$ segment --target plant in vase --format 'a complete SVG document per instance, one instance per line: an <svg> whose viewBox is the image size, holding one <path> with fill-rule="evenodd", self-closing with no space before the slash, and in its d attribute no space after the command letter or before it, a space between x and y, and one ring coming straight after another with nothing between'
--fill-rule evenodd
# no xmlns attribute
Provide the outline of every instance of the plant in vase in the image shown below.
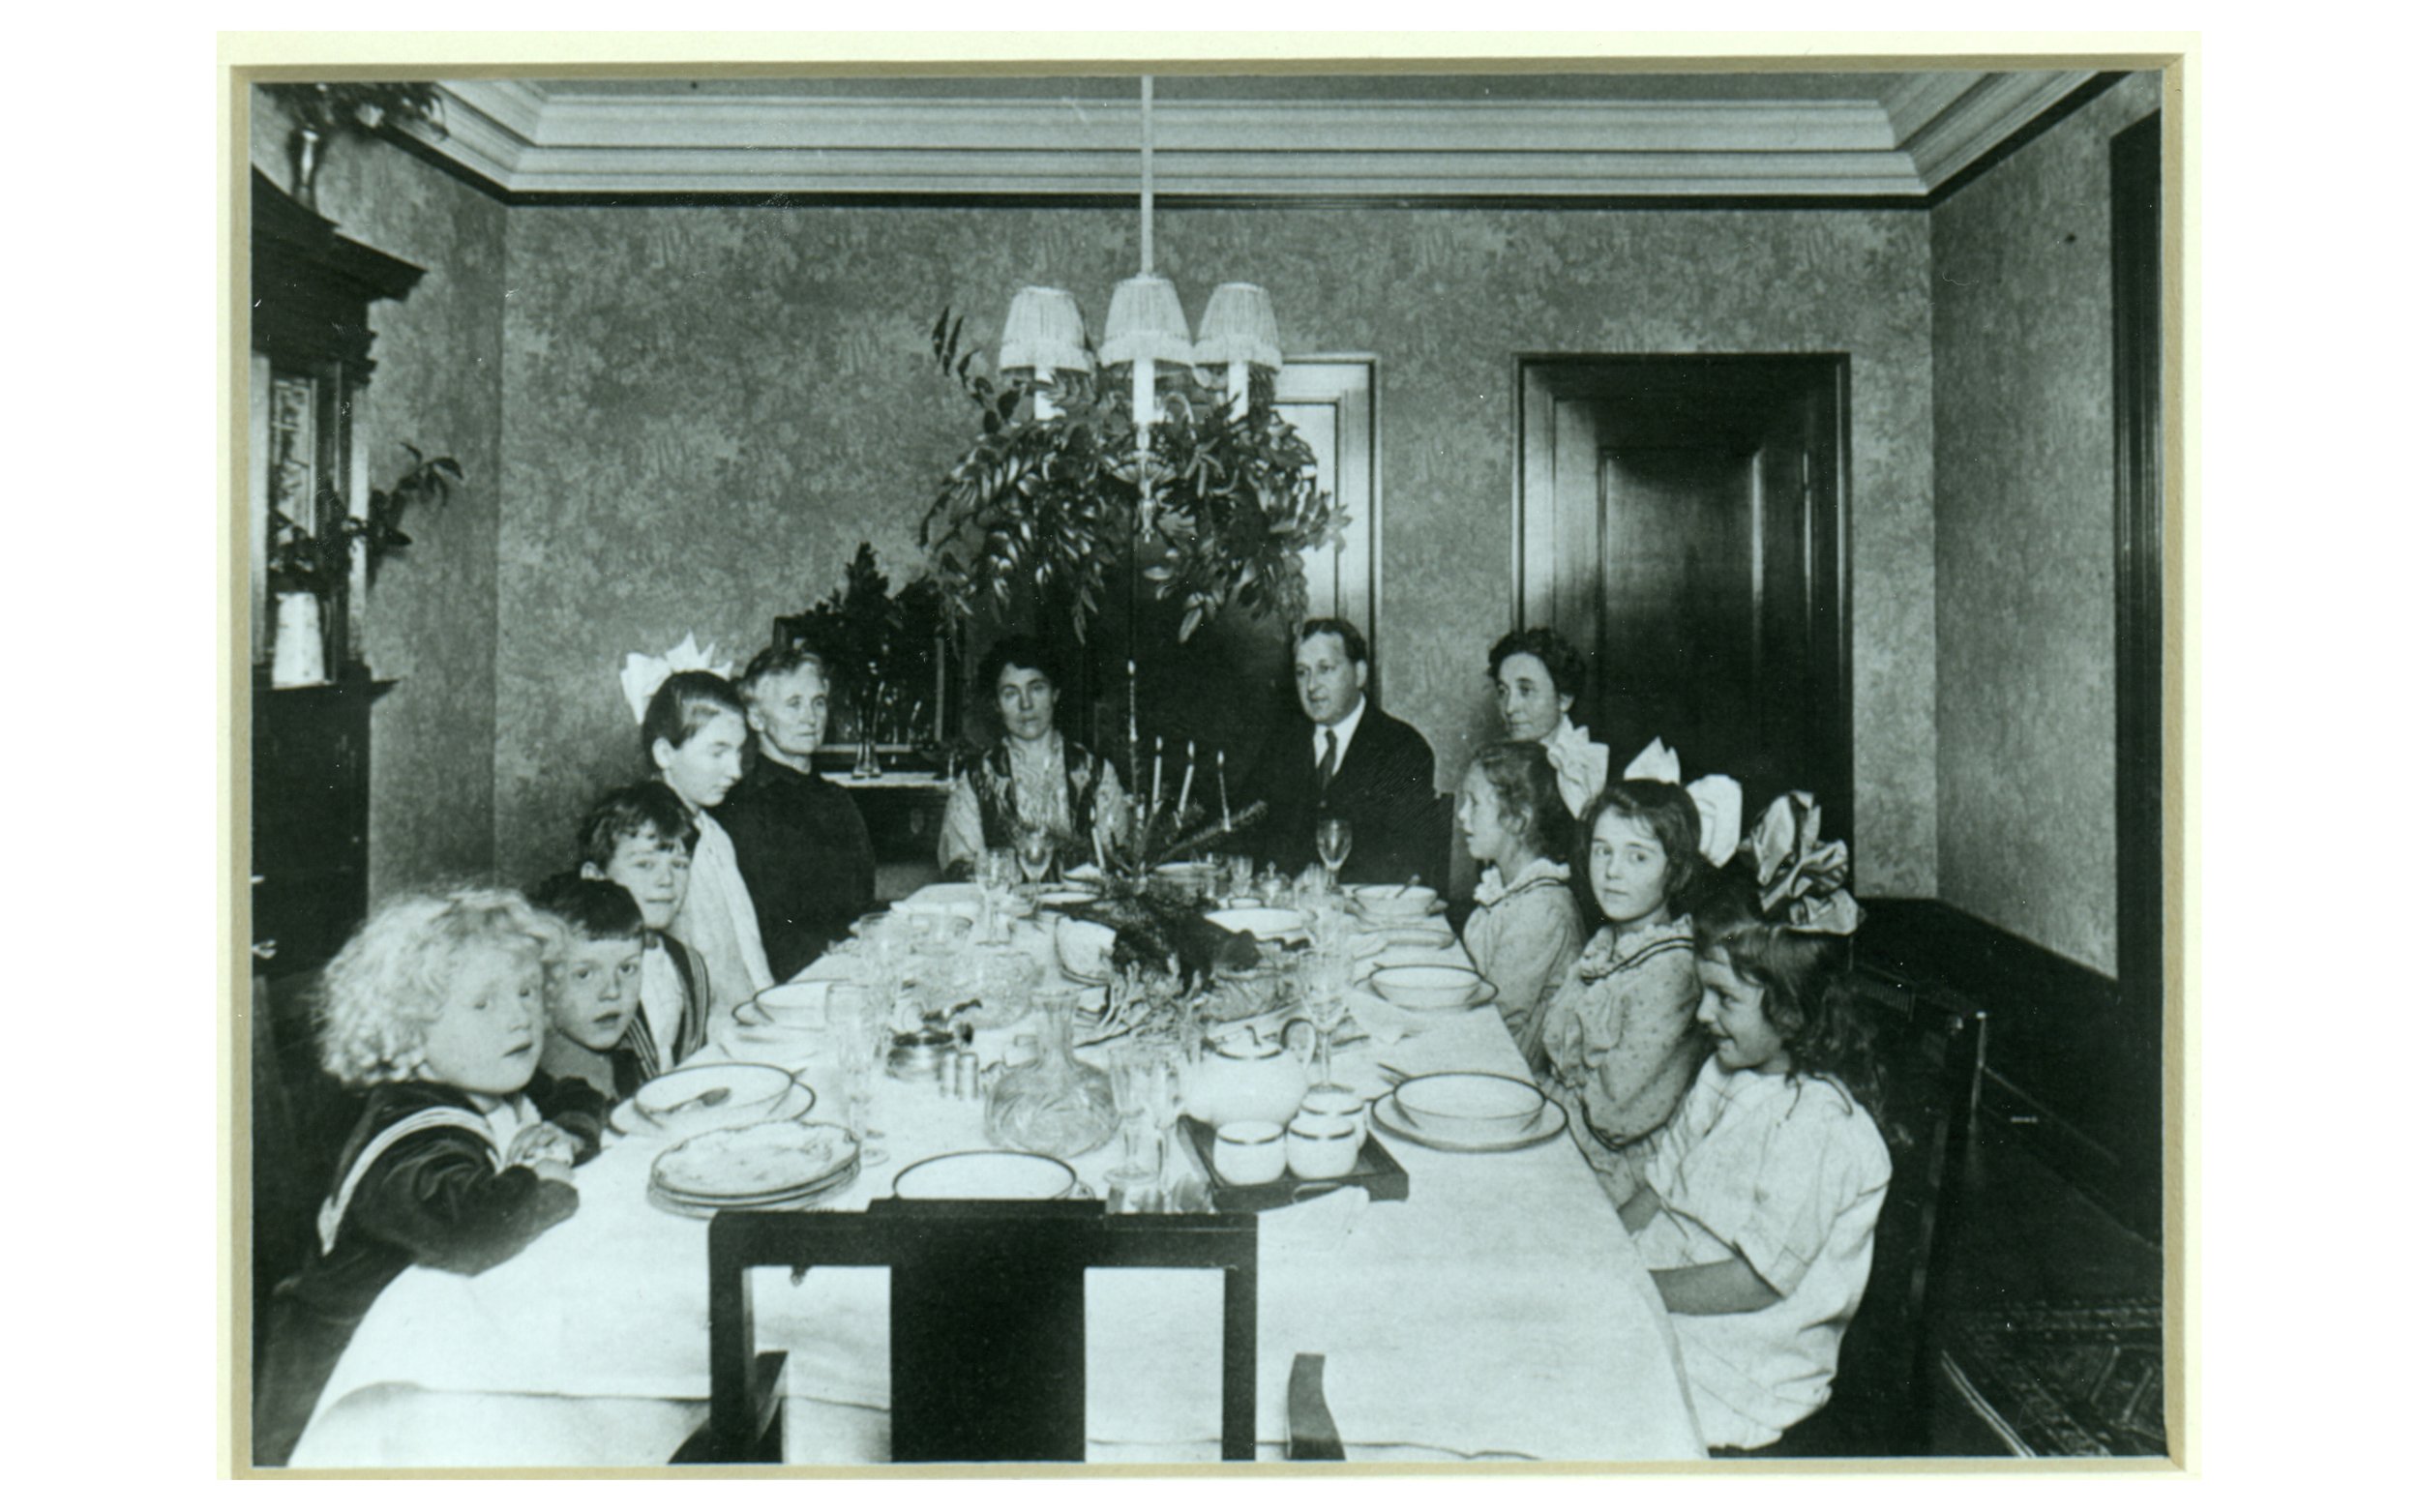
<svg viewBox="0 0 2419 1512"><path fill-rule="evenodd" d="M280 686L320 682L342 659L339 628L343 622L356 543L362 550L366 584L373 585L386 558L413 544L401 526L414 504L442 505L466 476L454 457L429 457L409 443L402 443L413 463L388 489L372 489L363 515L348 514L331 483L323 484L306 513L321 522L316 530L273 502L268 515L267 578L279 619L274 679ZM304 474L301 462L288 459L274 492L279 501L290 499L301 489L292 480Z"/></svg>
<svg viewBox="0 0 2419 1512"><path fill-rule="evenodd" d="M374 136L406 121L416 123L433 135L444 137L443 96L432 82L324 82L262 83L259 90L282 106L293 123L288 148L293 167L293 197L315 209L315 182L329 144L341 135Z"/></svg>
<svg viewBox="0 0 2419 1512"><path fill-rule="evenodd" d="M893 593L869 543L861 543L845 570L842 586L805 612L779 620L779 634L793 643L802 642L821 654L833 668L858 747L858 775L879 773L879 735L886 727L912 741L925 736L924 716L938 683L945 625L941 589L926 578L911 581Z"/></svg>

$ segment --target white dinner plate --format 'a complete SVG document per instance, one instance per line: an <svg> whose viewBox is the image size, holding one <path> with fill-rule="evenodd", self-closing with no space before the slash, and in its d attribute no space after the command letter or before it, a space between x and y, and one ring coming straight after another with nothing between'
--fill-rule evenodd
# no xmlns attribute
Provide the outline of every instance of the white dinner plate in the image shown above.
<svg viewBox="0 0 2419 1512"><path fill-rule="evenodd" d="M1370 1105L1372 1119L1388 1133L1433 1149L1455 1153L1507 1153L1527 1149L1559 1138L1568 1130L1568 1114L1559 1104L1548 1099L1535 1121L1511 1137L1498 1141L1468 1142L1412 1128L1389 1092Z"/></svg>
<svg viewBox="0 0 2419 1512"><path fill-rule="evenodd" d="M1205 915L1206 921L1233 933L1249 934L1258 940L1273 943L1302 941L1308 938L1307 919L1300 911L1288 908L1250 907L1214 910Z"/></svg>
<svg viewBox="0 0 2419 1512"><path fill-rule="evenodd" d="M903 1169L893 1182L894 1196L910 1200L1049 1201L1064 1198L1074 1191L1078 1181L1073 1169L1049 1156L1007 1150L975 1150L932 1157Z"/></svg>

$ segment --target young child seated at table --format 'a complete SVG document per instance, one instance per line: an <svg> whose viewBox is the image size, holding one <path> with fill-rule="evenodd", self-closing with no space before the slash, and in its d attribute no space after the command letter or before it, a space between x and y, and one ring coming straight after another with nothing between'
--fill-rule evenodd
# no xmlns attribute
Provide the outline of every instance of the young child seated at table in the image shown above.
<svg viewBox="0 0 2419 1512"><path fill-rule="evenodd" d="M638 1011L624 1029L636 1072L642 1082L674 1068L705 1045L709 972L695 951L667 933L683 909L690 886L692 850L699 831L686 806L663 784L646 783L609 791L593 805L580 826L581 877L618 884L636 902L642 923Z"/></svg>
<svg viewBox="0 0 2419 1512"><path fill-rule="evenodd" d="M1562 984L1580 953L1586 935L1568 884L1569 869L1552 856L1551 835L1565 824L1555 772L1542 747L1523 741L1491 744L1478 753L1465 776L1455 816L1472 857L1485 867L1475 895L1476 907L1464 927L1463 943L1477 968L1498 990L1495 1003L1521 1052L1536 1067L1542 1069L1542 1002Z"/></svg>
<svg viewBox="0 0 2419 1512"><path fill-rule="evenodd" d="M729 681L711 672L693 670L672 673L651 697L642 722L642 746L659 778L688 810L697 830L689 895L670 931L699 953L708 967L708 1031L727 1025L734 1007L774 984L755 908L729 835L708 811L721 803L742 776L742 756L749 735L741 695Z"/></svg>
<svg viewBox="0 0 2419 1512"><path fill-rule="evenodd" d="M1621 1211L1672 1318L1708 1448L1755 1449L1771 1444L1827 1402L1842 1337L1862 1299L1871 1260L1873 1233L1893 1171L1888 1148L1871 1113L1873 1081L1845 992L1846 938L1764 921L1749 898L1704 904L1694 922L1704 996L1697 1015L1713 1036L1714 1050L1647 1159L1643 1187Z"/></svg>
<svg viewBox="0 0 2419 1512"><path fill-rule="evenodd" d="M1545 1010L1539 1040L1551 1074L1539 1083L1574 1113L1573 1135L1616 1205L1634 1195L1647 1139L1662 1127L1687 1087L1704 1049L1693 1019L1699 993L1687 905L1709 870L1700 852L1700 823L1695 804L1681 786L1660 781L1623 780L1608 785L1595 803L1588 824L1588 874L1594 898L1606 922L1586 946Z"/></svg>
<svg viewBox="0 0 2419 1512"><path fill-rule="evenodd" d="M652 1074L642 1066L642 1048L652 1062L652 1037L639 1023L645 925L639 906L630 892L613 882L565 872L548 879L529 894L532 906L562 929L563 938L546 972L547 1031L539 1068L558 1081L579 1080L612 1101L630 1096Z"/></svg>
<svg viewBox="0 0 2419 1512"><path fill-rule="evenodd" d="M326 969L320 1010L320 1057L331 1075L369 1093L366 1109L340 1156L334 1189L318 1215L319 1251L276 1290L254 1403L255 1459L266 1466L285 1464L347 1342L391 1279L414 1264L474 1274L510 1258L579 1206L570 1168L597 1152L604 1100L579 1082L559 1085L538 1069L544 1017L544 964L554 934L516 892L477 887L445 894L409 894L388 903L348 941Z"/></svg>

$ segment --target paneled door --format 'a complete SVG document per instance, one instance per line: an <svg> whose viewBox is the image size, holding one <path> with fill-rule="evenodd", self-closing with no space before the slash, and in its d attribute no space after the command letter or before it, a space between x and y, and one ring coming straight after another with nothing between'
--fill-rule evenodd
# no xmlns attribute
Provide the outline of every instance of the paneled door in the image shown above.
<svg viewBox="0 0 2419 1512"><path fill-rule="evenodd" d="M1725 771L1742 782L1751 810L1789 788L1811 788L1824 806L1826 834L1848 836L1851 822L1845 578L1845 358L1689 356L1524 359L1521 371L1520 622L1558 629L1579 648L1588 667L1575 715L1615 751L1616 767L1654 737L1679 750L1687 776Z"/></svg>

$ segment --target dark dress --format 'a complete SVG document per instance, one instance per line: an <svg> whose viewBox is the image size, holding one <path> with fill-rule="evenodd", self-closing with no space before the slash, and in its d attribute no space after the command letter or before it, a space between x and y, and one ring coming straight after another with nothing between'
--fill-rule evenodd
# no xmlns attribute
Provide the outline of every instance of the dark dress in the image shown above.
<svg viewBox="0 0 2419 1512"><path fill-rule="evenodd" d="M1334 774L1321 791L1310 721L1297 711L1271 730L1253 764L1244 801L1266 801L1270 812L1251 832L1254 856L1294 875L1317 861L1315 824L1323 814L1336 814L1352 824L1354 845L1338 877L1345 883L1404 882L1416 875L1442 892L1449 860L1449 819L1436 800L1433 751L1418 730L1369 702Z"/></svg>
<svg viewBox="0 0 2419 1512"><path fill-rule="evenodd" d="M577 1191L523 1166L506 1166L491 1140L467 1127L441 1123L407 1134L385 1149L362 1173L330 1243L275 1290L266 1349L256 1376L254 1421L254 1462L268 1467L286 1463L350 1337L387 1284L414 1263L473 1275L516 1255L539 1234L577 1211ZM457 1114L479 1119L467 1097L451 1087L406 1082L375 1087L338 1163L338 1188L379 1133L409 1118ZM606 1103L582 1082L557 1082L540 1072L525 1090L535 1112L580 1141L582 1161L597 1152Z"/></svg>
<svg viewBox="0 0 2419 1512"><path fill-rule="evenodd" d="M788 981L847 934L849 925L874 907L875 860L866 825L847 791L819 775L761 757L715 813L731 839L757 918L768 964L776 980Z"/></svg>

